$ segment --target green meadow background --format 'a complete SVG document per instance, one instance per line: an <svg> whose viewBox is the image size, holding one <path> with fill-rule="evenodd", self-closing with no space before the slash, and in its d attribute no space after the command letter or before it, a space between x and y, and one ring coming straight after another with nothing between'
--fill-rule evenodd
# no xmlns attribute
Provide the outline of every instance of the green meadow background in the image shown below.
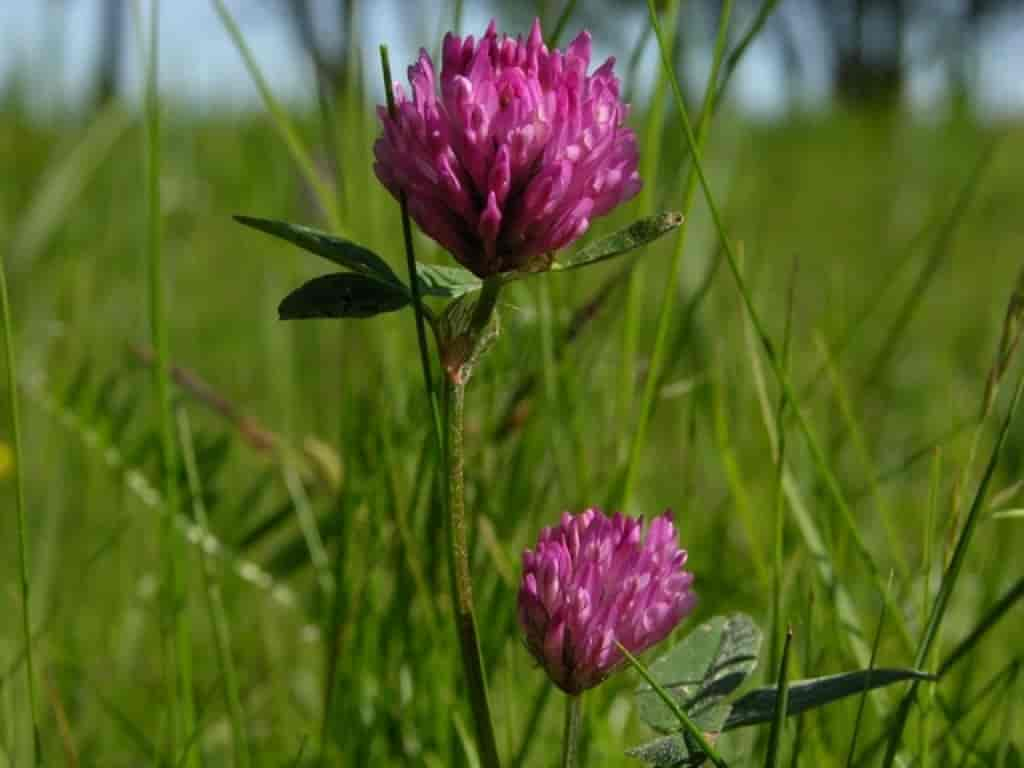
<svg viewBox="0 0 1024 768"><path fill-rule="evenodd" d="M33 745L15 495L16 472L23 480L34 711L43 765L473 766L472 730L452 628L434 452L411 311L366 320L279 322L276 303L304 280L331 270L327 263L231 221L239 213L310 224L367 244L404 274L400 213L371 172L380 78L367 71L365 89L353 86L318 106L232 113L162 101L158 146L146 139L154 112L113 102L93 112L46 118L29 108L31 79L9 85L0 104L0 229L17 363L15 391L0 385L0 766L31 766ZM900 107L830 110L753 123L725 104L712 123L701 159L750 296L822 455L816 459L772 372L698 186L681 251L677 234L602 266L518 282L501 294L502 337L473 376L467 403L467 485L477 606L500 749L506 765L557 765L563 701L525 651L514 619L520 552L563 512L620 500L663 301L669 301L663 359L624 512L648 516L672 508L701 602L674 638L715 614L749 612L767 632L755 683L773 682L781 630L792 625L791 679L866 667L878 626L877 666L911 667L953 552L964 556L926 669L943 677L920 688L903 736L899 766L1018 766L1024 741L1021 500L1024 428L1012 419L996 459L991 457L1019 375L1011 347L1021 322L1018 278L1024 263L1024 123L980 123L962 110L926 120ZM786 723L780 765L881 765L886 727L907 686L870 694L857 727L858 696ZM692 164L665 74L633 107L646 187L636 200L592 227L588 240L660 210L681 210ZM586 697L585 766L641 765L623 752L651 736L631 703L638 676L628 669ZM183 460L167 500L152 363L150 266L159 254L175 442ZM718 743L731 765L763 765L768 727L724 734ZM174 723L191 698L193 729L171 749ZM166 680L185 665L192 685L170 702ZM432 242L416 234L418 259L450 263ZM185 652L168 668L168 636L186 630ZM23 455L15 457L10 398L19 403ZM169 551L180 583L176 595L162 588ZM974 496L986 469L993 470L983 500ZM970 546L957 549L970 519Z"/></svg>

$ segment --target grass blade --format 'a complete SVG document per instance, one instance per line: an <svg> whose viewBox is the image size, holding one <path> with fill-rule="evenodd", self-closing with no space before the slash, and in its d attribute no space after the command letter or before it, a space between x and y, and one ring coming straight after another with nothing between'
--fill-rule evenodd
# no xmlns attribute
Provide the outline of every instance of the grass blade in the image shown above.
<svg viewBox="0 0 1024 768"><path fill-rule="evenodd" d="M673 71L670 78L686 142L691 152L693 167L701 187L729 266L746 309L772 368L773 373L785 395L792 404L792 412L809 450L813 461L840 514L843 524L859 555L869 568L879 594L886 595L878 567L866 545L859 526L854 518L840 486L797 400L793 386L771 342L764 324L754 306L750 291L742 276L734 249L730 241L703 167L700 151L701 143L695 135L688 116L685 100L677 78ZM649 15L655 30L664 68L671 69L663 34L656 14L653 0L648 0ZM902 620L897 626L904 635L907 631ZM656 360L652 359L652 371ZM900 616L894 609L893 615ZM689 211L684 207L684 215Z"/></svg>
<svg viewBox="0 0 1024 768"><path fill-rule="evenodd" d="M562 35L575 8L577 0L566 0L566 4L558 18L554 29L547 41L548 48L556 48Z"/></svg>
<svg viewBox="0 0 1024 768"><path fill-rule="evenodd" d="M623 508L628 506L651 416L666 351L666 343L685 246L688 221L695 199L697 177L692 168L685 183L681 212L683 219L678 231L675 250L672 257L661 302L647 377L642 395L636 425L630 446L619 503L614 507ZM711 70L708 80L697 138L693 143L695 147L703 147L711 121L714 88L728 39L728 27L733 0L724 0ZM663 64L673 87L678 94L679 87L669 56L654 0L648 0L649 17L654 28L663 59Z"/></svg>
<svg viewBox="0 0 1024 768"><path fill-rule="evenodd" d="M853 768L857 742L863 720L864 711L871 685L871 680L876 664L878 650L885 618L885 605L883 604L875 634L870 661L865 679L863 691L858 704L858 708L853 731L847 757L847 768ZM892 574L890 574L889 591L892 585Z"/></svg>
<svg viewBox="0 0 1024 768"><path fill-rule="evenodd" d="M210 623L212 630L220 677L223 681L224 691L232 732L232 739L236 768L247 768L250 764L249 742L246 727L245 715L241 702L239 683L233 657L229 623L224 607L219 580L211 559L204 550L200 550L201 572ZM189 486L193 511L197 524L205 528L209 527L199 472L196 460L190 423L184 408L178 410L178 422L184 466Z"/></svg>
<svg viewBox="0 0 1024 768"><path fill-rule="evenodd" d="M161 555L164 581L161 592L162 621L172 637L165 650L165 685L173 724L171 754L175 755L196 728L191 673L191 633L186 610L181 545L173 530L173 514L178 508L178 455L172 411L168 331L163 288L164 272L162 244L163 231L160 188L162 159L161 110L159 94L159 0L152 0L149 7L149 33L144 106L145 133L146 245L150 330L155 359L152 371L153 387L157 404L162 461L164 499L170 514L160 520ZM186 749L188 768L199 768L198 750Z"/></svg>
<svg viewBox="0 0 1024 768"><path fill-rule="evenodd" d="M617 409L617 419L623 430L630 428L636 385L636 352L640 331L640 311L642 299L643 274L641 270L631 268L627 274L626 301L622 322L622 346ZM664 107L665 93L668 87L666 71L660 69L648 104L642 145L645 149L641 158L641 177L644 181L639 197L639 210L647 216L655 212L658 203L656 197L663 165L661 155L664 148L663 136L666 113ZM671 33L669 40L670 49L674 50L679 28L678 20L680 0L669 0L664 10ZM645 46L646 38L639 43L640 48ZM646 32L650 34L650 25L645 25Z"/></svg>
<svg viewBox="0 0 1024 768"><path fill-rule="evenodd" d="M0 308L3 324L3 338L6 354L8 405L10 413L13 447L19 585L22 608L21 634L25 650L26 676L32 732L32 765L41 764L41 742L38 724L32 646L30 594L25 495L25 474L20 426L19 401L17 383L16 353L14 347L14 335L6 274L6 265L0 259Z"/></svg>
<svg viewBox="0 0 1024 768"><path fill-rule="evenodd" d="M936 674L940 678L971 651L976 646L989 630L993 628L1024 595L1024 577L1018 581L1014 587L995 604L978 624L976 628L951 651L939 668Z"/></svg>
<svg viewBox="0 0 1024 768"><path fill-rule="evenodd" d="M509 763L509 768L523 768L529 755L530 749L533 746L543 713L554 687L545 679L541 684L540 689L535 697L521 738L520 745L513 758Z"/></svg>
<svg viewBox="0 0 1024 768"><path fill-rule="evenodd" d="M788 670L790 650L793 634L792 627L789 627L785 636L779 670L775 715L769 737L769 741L765 764L766 768L774 768L778 763L778 756L781 745L781 739L788 708L789 689L788 682Z"/></svg>
<svg viewBox="0 0 1024 768"><path fill-rule="evenodd" d="M286 113L275 97L242 33L223 0L211 0L214 8L228 34L239 53L252 80L255 85L277 131L287 147L295 163L312 190L332 229L341 235L345 232L336 202L336 198L319 173Z"/></svg>
<svg viewBox="0 0 1024 768"><path fill-rule="evenodd" d="M1024 387L1024 374L1019 379L1010 405L975 495L949 564L944 574L940 588L915 658L915 667L921 667L926 661L944 620L950 599L958 581L967 550L980 517L986 495ZM916 694L919 682L915 682L905 695L889 738L883 766L889 768L893 765L912 702Z"/></svg>
<svg viewBox="0 0 1024 768"><path fill-rule="evenodd" d="M773 528L772 585L772 618L769 651L769 664L773 666L781 663L778 647L782 625L784 548L785 540L785 506L782 480L786 457L786 442L785 419L787 401L784 394L780 394L775 412L775 468L773 509L774 513ZM788 370L798 260L794 257L790 276L785 327L783 336L782 365ZM747 332L748 346L752 346L753 338ZM751 356L756 366L756 351L751 349ZM767 405L767 398L759 393L763 403ZM751 324L747 321L744 329L749 331ZM755 380L763 383L763 375Z"/></svg>
<svg viewBox="0 0 1024 768"><path fill-rule="evenodd" d="M50 170L21 217L13 238L9 268L15 273L27 271L63 223L72 207L82 196L90 182L111 154L132 124L131 115L116 104L111 104L92 120L81 139L64 159Z"/></svg>

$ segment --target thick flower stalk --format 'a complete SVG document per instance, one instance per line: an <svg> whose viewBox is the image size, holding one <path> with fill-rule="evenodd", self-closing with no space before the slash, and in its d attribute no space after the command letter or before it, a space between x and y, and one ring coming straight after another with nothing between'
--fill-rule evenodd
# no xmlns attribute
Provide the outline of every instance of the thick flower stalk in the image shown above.
<svg viewBox="0 0 1024 768"><path fill-rule="evenodd" d="M610 516L593 507L577 515L563 514L560 525L544 529L535 549L524 552L522 581L518 601L519 621L530 652L544 668L554 684L573 696L599 684L625 661L618 643L635 655L662 641L695 606L696 596L691 587L694 575L683 570L688 554L679 547L676 530L668 512L652 520L644 537L643 520L618 514Z"/></svg>
<svg viewBox="0 0 1024 768"><path fill-rule="evenodd" d="M493 21L479 41L449 34L445 37L439 90L433 62L424 49L408 71L412 94L411 101L400 84L393 85L397 108L393 116L382 106L378 111L385 131L374 147L376 176L396 198L406 194L410 213L422 230L480 278L511 271L540 271L550 266L552 254L580 237L592 221L635 195L640 190L635 134L624 124L630 110L620 99L613 58L588 75L591 51L590 36L585 30L563 51L547 49L537 20L525 41L497 34Z"/></svg>

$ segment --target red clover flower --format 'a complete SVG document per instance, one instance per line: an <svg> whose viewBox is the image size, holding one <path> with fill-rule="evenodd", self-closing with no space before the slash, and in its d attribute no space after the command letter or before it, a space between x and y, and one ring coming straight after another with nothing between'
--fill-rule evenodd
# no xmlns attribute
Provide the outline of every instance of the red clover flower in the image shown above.
<svg viewBox="0 0 1024 768"><path fill-rule="evenodd" d="M624 125L630 109L621 102L613 57L588 76L591 48L589 32L582 32L564 52L545 46L539 22L535 20L527 40L497 34L493 20L480 40L445 35L439 92L432 58L422 48L417 62L407 70L413 95L410 101L401 85L395 84L396 113L393 119L384 106L377 109L385 130L374 146L376 175L396 199L404 190L411 215L423 231L449 251L462 264L482 278L508 271L542 271L550 266L552 254L580 237L592 221L635 195L641 187L635 134Z"/></svg>
<svg viewBox="0 0 1024 768"><path fill-rule="evenodd" d="M688 555L679 546L669 511L651 521L644 539L642 519L616 514L611 517L593 507L577 515L563 514L560 525L543 529L535 549L523 553L523 574L518 600L518 617L529 650L559 688L573 696L602 682L625 661L617 642L636 655L663 640L696 605L696 595L691 589L693 575L683 570Z"/></svg>

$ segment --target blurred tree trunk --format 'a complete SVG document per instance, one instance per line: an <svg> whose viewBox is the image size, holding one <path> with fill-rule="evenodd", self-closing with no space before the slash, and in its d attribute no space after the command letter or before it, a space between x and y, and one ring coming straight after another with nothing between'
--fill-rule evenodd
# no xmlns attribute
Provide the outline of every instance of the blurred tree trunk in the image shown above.
<svg viewBox="0 0 1024 768"><path fill-rule="evenodd" d="M300 43L312 59L320 79L329 83L336 96L344 90L348 74L349 56L356 46L355 33L355 21L356 5L355 0L338 0L336 7L338 34L334 43L325 42L322 35L317 34L318 20L314 18L312 3L308 0L285 0L289 12Z"/></svg>
<svg viewBox="0 0 1024 768"><path fill-rule="evenodd" d="M124 0L103 0L99 3L100 15L100 36L99 55L92 100L94 109L101 109L117 97L119 83L123 43Z"/></svg>
<svg viewBox="0 0 1024 768"><path fill-rule="evenodd" d="M903 0L854 0L847 24L835 21L830 26L834 30L836 55L834 77L835 92L838 99L845 103L864 106L890 106L898 103L902 94L904 81L903 43L906 11Z"/></svg>

